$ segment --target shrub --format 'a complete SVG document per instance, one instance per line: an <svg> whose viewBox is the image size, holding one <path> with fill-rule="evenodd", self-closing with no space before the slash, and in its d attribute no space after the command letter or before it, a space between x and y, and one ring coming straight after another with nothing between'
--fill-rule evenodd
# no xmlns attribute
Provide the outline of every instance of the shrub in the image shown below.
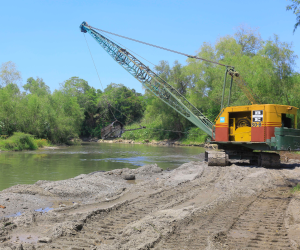
<svg viewBox="0 0 300 250"><path fill-rule="evenodd" d="M44 139L36 139L34 140L38 147L41 148L46 146L50 146L50 144L48 140Z"/></svg>
<svg viewBox="0 0 300 250"><path fill-rule="evenodd" d="M195 127L191 127L187 132L188 132L185 136L181 141L182 144L201 144L205 143L209 136L199 128Z"/></svg>
<svg viewBox="0 0 300 250"><path fill-rule="evenodd" d="M32 135L19 132L15 132L13 135L5 140L0 140L0 149L3 150L13 150L17 151L24 150L34 150L38 148L37 144L34 139Z"/></svg>

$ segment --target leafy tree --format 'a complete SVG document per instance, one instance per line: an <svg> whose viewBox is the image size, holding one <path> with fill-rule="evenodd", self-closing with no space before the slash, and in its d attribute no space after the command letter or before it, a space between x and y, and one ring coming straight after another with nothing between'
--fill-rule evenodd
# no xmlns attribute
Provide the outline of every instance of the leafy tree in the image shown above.
<svg viewBox="0 0 300 250"><path fill-rule="evenodd" d="M7 62L2 64L0 68L0 87L3 86L5 86L12 83L12 84L16 84L20 83L22 79L21 76L20 72L16 69L16 67L15 63L14 63L10 61Z"/></svg>
<svg viewBox="0 0 300 250"><path fill-rule="evenodd" d="M273 36L275 38L262 41L259 34L249 30L241 29L233 36L229 36L221 37L214 46L210 44L204 43L198 53L199 57L207 58L228 65L234 65L236 69L248 84L248 86L260 102L265 103L286 103L286 98L283 93L288 93L292 88L292 81L290 81L295 71L295 55L290 44L280 42L278 36ZM222 96L222 92L224 73L223 69L219 66L214 65L201 61L197 61L194 59L188 59L188 64L186 67L188 74L193 75L193 85L198 92L190 95L192 101L194 101L198 107L209 113L213 103L220 103ZM231 99L231 105L242 105L249 104L249 100L246 99L244 94L239 88L237 84L234 84ZM203 101L197 99L199 92L204 93L200 97ZM225 94L228 96L228 86Z"/></svg>
<svg viewBox="0 0 300 250"><path fill-rule="evenodd" d="M51 92L49 86L46 85L42 78L37 77L36 81L33 77L31 77L27 79L27 83L23 86L24 90L27 91L32 94L36 94L39 96L47 95L51 94Z"/></svg>
<svg viewBox="0 0 300 250"><path fill-rule="evenodd" d="M72 96L65 92L57 90L53 92L51 103L52 111L49 115L48 125L49 129L49 133L52 141L65 142L72 137L77 137L80 133L80 131L84 117L83 111L78 102L76 97Z"/></svg>
<svg viewBox="0 0 300 250"><path fill-rule="evenodd" d="M101 90L97 90L90 86L89 86L88 82L78 77L72 77L65 81L61 86L61 91L69 96L75 97L81 109L83 110L85 119L82 124L80 134L84 136L88 136L93 135L94 137L93 131L97 126L97 115L98 109L97 105L98 99L101 94Z"/></svg>
<svg viewBox="0 0 300 250"><path fill-rule="evenodd" d="M273 69L271 73L270 80L269 93L267 101L273 103L277 103L279 99L281 103L287 103L288 101L287 95L292 89L294 85L293 81L291 80L295 71L295 60L297 57L292 49L292 45L284 42L280 42L280 41L277 35L274 35L274 38L269 40L265 41L264 45L260 52L261 56L267 56L271 63Z"/></svg>
<svg viewBox="0 0 300 250"><path fill-rule="evenodd" d="M161 133L160 139L175 138L182 137L182 133L178 132L170 132L173 131L184 131L187 127L191 125L189 121L182 116L176 111L171 107L167 105L158 98L153 98L153 94L147 90L145 96L148 104L145 116L146 120L154 120L158 119L160 121L157 128L172 131ZM183 96L187 96L187 91L190 85L191 81L191 76L187 75L185 71L183 66L177 61L174 62L174 66L170 67L169 63L166 61L161 61L159 65L155 67L158 75L167 82L178 90Z"/></svg>
<svg viewBox="0 0 300 250"><path fill-rule="evenodd" d="M19 129L19 122L18 122L22 113L22 107L21 100L22 96L17 85L11 83L0 89L0 121L2 129L2 134L7 135L11 135L16 131Z"/></svg>
<svg viewBox="0 0 300 250"><path fill-rule="evenodd" d="M24 89L28 94L24 92L20 98L21 108L21 112L18 117L18 130L23 132L32 134L40 138L46 138L54 141L49 132L49 122L51 114L55 113L52 104L53 104L50 89L44 82L41 78L35 79L31 77L27 79L27 83L24 85Z"/></svg>
<svg viewBox="0 0 300 250"><path fill-rule="evenodd" d="M76 97L81 108L85 109L83 110L88 110L88 109L91 105L96 104L97 93L95 89L93 87L89 86L88 82L78 77L71 77L71 78L67 80L62 84L61 85L61 91L69 95Z"/></svg>
<svg viewBox="0 0 300 250"><path fill-rule="evenodd" d="M288 10L292 10L293 12L296 16L296 25L295 23L293 33L297 29L300 24L300 0L290 0L291 2L291 4L289 5L287 5L286 9Z"/></svg>
<svg viewBox="0 0 300 250"><path fill-rule="evenodd" d="M257 29L253 29L250 27L246 25L242 25L237 28L236 34L235 32L234 36L235 40L236 40L237 44L241 45L241 48L242 54L250 56L254 56L262 47L263 42L261 38L260 34Z"/></svg>
<svg viewBox="0 0 300 250"><path fill-rule="evenodd" d="M40 138L46 138L56 143L65 142L72 137L78 136L84 118L82 110L77 102L77 98L61 91L55 91L52 95L48 86L44 83L42 79L38 78L36 80L31 77L27 81L24 89L29 93L21 92L16 84L12 83L6 84L4 87L0 88L0 114L1 134L10 135L18 131L28 133Z"/></svg>
<svg viewBox="0 0 300 250"><path fill-rule="evenodd" d="M142 118L145 107L145 103L142 96L133 89L130 89L121 84L110 83L105 90L99 101L98 106L101 112L102 121L110 122L116 120L116 119L125 125L139 120Z"/></svg>

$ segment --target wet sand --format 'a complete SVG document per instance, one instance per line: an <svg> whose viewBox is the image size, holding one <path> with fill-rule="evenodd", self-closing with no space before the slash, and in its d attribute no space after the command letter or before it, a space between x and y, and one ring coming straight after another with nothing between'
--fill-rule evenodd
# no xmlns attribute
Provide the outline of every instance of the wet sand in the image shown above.
<svg viewBox="0 0 300 250"><path fill-rule="evenodd" d="M164 171L155 164L143 166L137 169L118 169L106 172L96 172L61 181L39 181L32 185L17 185L0 192L0 203L4 208L0 208L0 249L132 249L297 249L300 245L299 233L300 229L299 194L289 192L300 180L300 160L282 157L282 169L266 169L237 163L227 167L212 167L201 161L189 162L172 171Z"/></svg>

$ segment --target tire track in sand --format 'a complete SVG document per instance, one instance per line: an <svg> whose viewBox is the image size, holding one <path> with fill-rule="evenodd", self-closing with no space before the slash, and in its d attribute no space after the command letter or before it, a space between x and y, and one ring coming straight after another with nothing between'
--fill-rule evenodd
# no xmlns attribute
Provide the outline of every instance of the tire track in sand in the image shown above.
<svg viewBox="0 0 300 250"><path fill-rule="evenodd" d="M123 206L108 212L101 212L89 218L85 223L82 230L75 235L70 237L61 237L54 241L54 245L59 249L65 249L72 248L75 244L78 249L90 249L92 246L109 245L113 244L115 239L121 234L123 229L129 224L143 218L151 213L159 210L173 207L184 202L192 199L199 194L200 191L208 188L221 178L224 173L223 168L209 168L203 175L205 175L205 182L201 181L201 186L197 183L187 182L175 187L166 188L162 191L156 192L139 199L128 201L125 206Z"/></svg>
<svg viewBox="0 0 300 250"><path fill-rule="evenodd" d="M251 206L248 209L234 224L228 234L228 238L227 243L230 249L244 248L245 249L291 249L290 242L284 224L284 220L285 212L291 199L288 195L288 190L282 187L281 189L265 193L259 196L257 200L253 202Z"/></svg>
<svg viewBox="0 0 300 250"><path fill-rule="evenodd" d="M284 215L290 201L286 187L281 189L264 192L260 196L244 199L237 199L223 205L205 214L195 214L184 223L177 227L173 234L158 244L155 249L248 249L292 249L284 225ZM282 196L281 192L287 193Z"/></svg>

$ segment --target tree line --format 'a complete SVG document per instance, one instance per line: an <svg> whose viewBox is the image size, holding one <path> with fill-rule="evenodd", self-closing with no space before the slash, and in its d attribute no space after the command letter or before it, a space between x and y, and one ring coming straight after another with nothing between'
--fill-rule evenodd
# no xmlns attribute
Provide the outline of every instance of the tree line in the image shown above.
<svg viewBox="0 0 300 250"><path fill-rule="evenodd" d="M0 134L10 136L17 131L34 135L39 138L44 138L56 143L61 143L66 142L71 138L80 136L91 137L100 137L102 127L107 125L116 119L125 124L131 119L140 119L145 109L145 106L141 95L121 84L110 84L103 92L90 86L87 81L76 77L72 77L61 84L60 89L51 93L50 89L41 78L35 78L29 77L25 85L21 88L15 83L2 81L2 85L0 89ZM13 72L14 64L10 62L10 74ZM109 106L111 104L121 112L116 113L116 110ZM2 68L7 67L7 62Z"/></svg>
<svg viewBox="0 0 300 250"><path fill-rule="evenodd" d="M121 84L110 83L103 91L93 88L85 80L78 77L72 77L61 84L60 88L52 93L42 78L28 78L26 84L20 87L20 74L12 62L2 63L0 74L0 133L10 135L17 131L32 134L39 138L45 138L55 143L66 142L69 138L81 136L90 137L100 137L101 129L113 121L118 120L128 126L146 125L147 129L143 131L125 133L124 137L135 139L175 139L187 137L187 132L192 132L203 136L203 133L169 106L165 104L146 89L143 95ZM213 44L204 42L197 53L198 57L204 58L228 65L233 65L247 83L249 88L260 103L273 103L290 105L300 107L300 74L297 70L295 61L297 57L294 52L291 44L282 41L275 35L268 39L262 39L258 31L242 25L237 29L235 34L221 37ZM224 68L207 62L189 58L184 66L177 61L171 65L166 61L161 61L154 69L158 75L174 87L196 107L213 121L220 111L224 76ZM230 105L246 105L251 103L235 83L233 86ZM225 93L225 98L230 93L227 86Z"/></svg>

